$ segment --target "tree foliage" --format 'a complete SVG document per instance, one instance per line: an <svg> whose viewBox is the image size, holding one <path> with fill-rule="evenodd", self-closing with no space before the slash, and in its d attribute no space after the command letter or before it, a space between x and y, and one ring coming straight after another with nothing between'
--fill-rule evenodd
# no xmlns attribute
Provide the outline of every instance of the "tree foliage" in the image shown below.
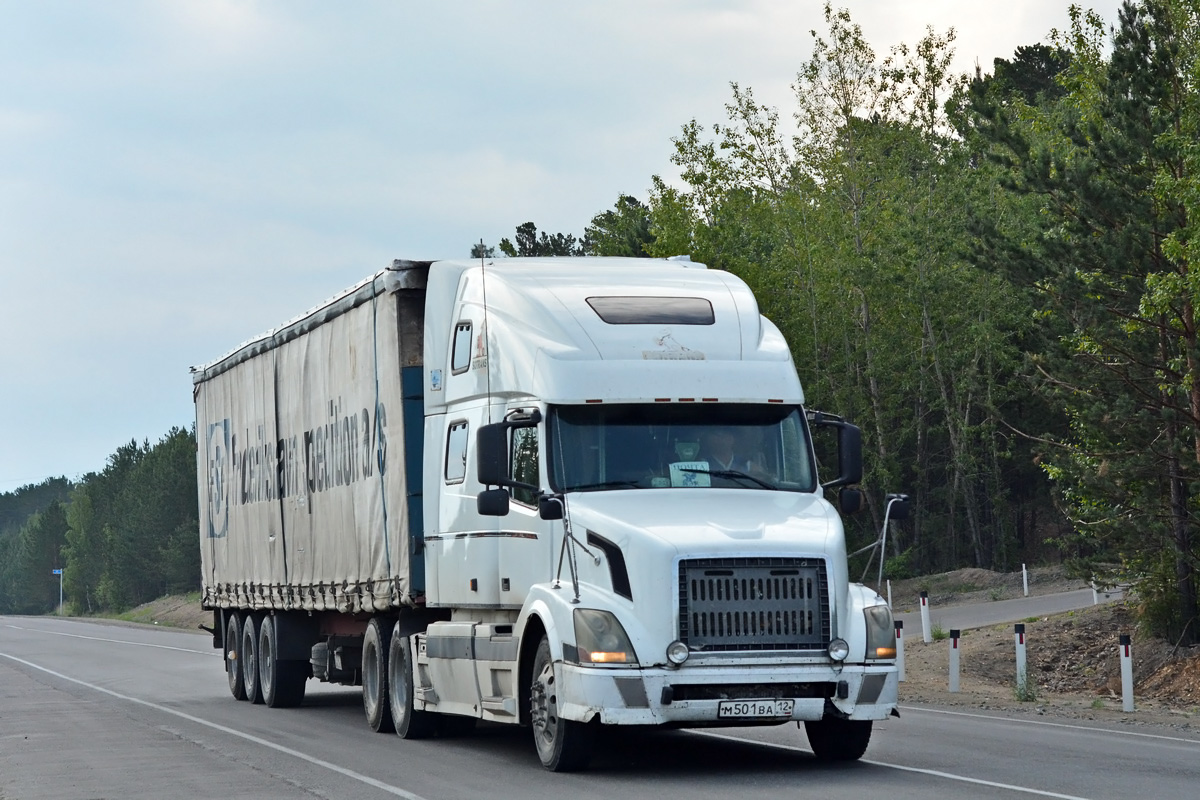
<svg viewBox="0 0 1200 800"><path fill-rule="evenodd" d="M472 245L470 253L470 258L475 259L495 258L495 248L487 245L482 241Z"/></svg>
<svg viewBox="0 0 1200 800"><path fill-rule="evenodd" d="M1148 620L1157 632L1198 642L1196 510L1200 504L1200 352L1196 307L1200 280L1191 266L1191 242L1196 220L1196 121L1197 7L1182 0L1151 0L1123 6L1107 60L1096 56L1098 20L1074 10L1071 33L1060 38L1078 51L1062 75L1062 94L1039 113L1036 124L1009 112L978 86L972 99L979 130L1002 171L1003 186L1018 197L1035 199L1037 211L1023 228L980 217L977 263L999 269L1026 291L1047 334L1029 354L1029 371L1035 385L1068 415L1069 429L1047 455L1046 470L1059 487L1074 528L1063 540L1083 571L1109 581L1133 580L1148 600Z"/></svg>
<svg viewBox="0 0 1200 800"><path fill-rule="evenodd" d="M88 475L72 487L62 478L42 485L40 493L29 487L0 496L0 509L5 509L11 525L0 538L0 613L46 613L58 604L59 581L51 571L62 568L63 589L68 607L78 613L120 610L167 593L196 590L200 579L195 442L192 432L175 427L156 444L131 442L116 449L101 472ZM18 519L11 509L21 509L25 514ZM35 506L29 505L32 497L42 498Z"/></svg>
<svg viewBox="0 0 1200 800"><path fill-rule="evenodd" d="M583 254L594 256L649 257L648 248L654 243L654 236L651 231L650 209L636 198L629 195L620 195L613 209L607 210L596 215L585 229L582 244Z"/></svg>
<svg viewBox="0 0 1200 800"><path fill-rule="evenodd" d="M499 248L506 257L601 256L620 257L647 257L655 238L651 230L650 209L633 196L621 194L612 208L595 215L579 240L572 234L538 232L535 222L526 222L516 228L515 243L507 238L501 240ZM471 258L494 257L494 249L480 242L472 247Z"/></svg>
<svg viewBox="0 0 1200 800"><path fill-rule="evenodd" d="M538 232L536 225L532 222L527 222L517 226L515 234L515 244L507 238L503 238L498 247L507 257L547 257L584 255L582 245L572 234Z"/></svg>
<svg viewBox="0 0 1200 800"><path fill-rule="evenodd" d="M1021 556L1014 544L1019 528L1004 477L1013 470L1014 442L1000 422L1003 409L1014 402L1005 379L1018 355L1013 343L1027 323L1027 312L999 278L968 263L962 234L967 208L993 202L971 168L971 151L955 133L945 105L962 90L963 80L949 71L953 33L928 32L914 47L898 46L879 58L847 13L825 6L826 34L813 33L813 54L796 76L794 126L789 131L776 110L758 103L751 89L734 84L725 122L706 127L690 121L675 141L675 156L686 190L656 179L651 201L655 256L689 252L702 261L740 274L755 290L765 314L779 325L791 343L797 366L812 402L860 422L873 457L866 481L876 502L885 491L907 489L916 499L912 525L894 540L893 558L910 549L908 560L920 569L951 564L1009 567ZM872 538L883 518L878 502L860 522L859 537Z"/></svg>

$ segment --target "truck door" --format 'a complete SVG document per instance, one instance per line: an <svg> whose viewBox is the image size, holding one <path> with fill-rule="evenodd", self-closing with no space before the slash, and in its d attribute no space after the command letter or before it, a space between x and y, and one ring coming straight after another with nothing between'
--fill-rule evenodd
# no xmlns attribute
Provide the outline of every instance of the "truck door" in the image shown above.
<svg viewBox="0 0 1200 800"><path fill-rule="evenodd" d="M553 526L557 524L541 520L538 514L538 492L521 488L512 488L509 515L500 518L498 574L501 606L521 609L530 585L552 579ZM545 470L543 424L536 427L514 429L509 443L510 472L515 480L539 487L548 486Z"/></svg>
<svg viewBox="0 0 1200 800"><path fill-rule="evenodd" d="M438 529L425 537L429 589L436 579L436 594L430 601L441 606L493 608L500 603L497 573L497 518L479 516L475 500L480 489L472 464L473 440L479 427L487 421L483 406L450 409L443 419L440 435L441 462L438 471Z"/></svg>

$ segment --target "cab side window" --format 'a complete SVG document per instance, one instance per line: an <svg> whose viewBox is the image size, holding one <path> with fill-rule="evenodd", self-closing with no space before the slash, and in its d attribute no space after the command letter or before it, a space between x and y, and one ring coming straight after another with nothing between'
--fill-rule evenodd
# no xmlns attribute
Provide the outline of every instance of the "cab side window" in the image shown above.
<svg viewBox="0 0 1200 800"><path fill-rule="evenodd" d="M467 456L469 424L465 419L451 423L448 430L444 470L445 482L450 483L460 483L465 481Z"/></svg>
<svg viewBox="0 0 1200 800"><path fill-rule="evenodd" d="M472 323L467 321L457 323L454 333L451 363L451 374L458 374L466 371L470 365L472 346Z"/></svg>
<svg viewBox="0 0 1200 800"><path fill-rule="evenodd" d="M515 428L512 433L510 469L514 480L534 486L540 486L538 450L537 428ZM512 493L513 500L528 506L537 506L538 491L513 486Z"/></svg>

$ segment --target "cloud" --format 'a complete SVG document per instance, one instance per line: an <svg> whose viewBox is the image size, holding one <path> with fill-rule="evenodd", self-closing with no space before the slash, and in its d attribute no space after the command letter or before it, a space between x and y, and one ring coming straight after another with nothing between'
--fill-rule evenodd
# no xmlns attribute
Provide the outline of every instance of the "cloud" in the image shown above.
<svg viewBox="0 0 1200 800"><path fill-rule="evenodd" d="M480 237L492 245L530 219L543 230L576 233L624 192L644 198L652 174L671 175L671 140L692 117L707 125L722 120L734 80L789 120L795 102L790 86L811 48L810 29L823 30L820 3L765 0L413 3L378 0L339 4L310 0L111 0L6 0L0 7L0 335L7 344L0 351L0 483L98 469L115 447L133 438L153 440L191 417L189 366L208 361L387 264L391 258L463 256ZM937 0L920 3L844 0L877 53L923 36L926 24L958 30L959 70L982 66L1067 24L1065 5L1015 0L1002 7ZM1116 0L1103 0L1102 14L1115 21Z"/></svg>

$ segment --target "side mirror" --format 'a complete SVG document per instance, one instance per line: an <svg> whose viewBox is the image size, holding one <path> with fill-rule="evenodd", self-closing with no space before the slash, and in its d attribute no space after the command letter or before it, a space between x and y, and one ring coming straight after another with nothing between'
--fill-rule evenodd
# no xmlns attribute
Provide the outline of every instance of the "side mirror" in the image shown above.
<svg viewBox="0 0 1200 800"><path fill-rule="evenodd" d="M477 496L477 511L482 516L506 516L509 512L510 495L506 489L501 488L482 491Z"/></svg>
<svg viewBox="0 0 1200 800"><path fill-rule="evenodd" d="M840 490L838 497L839 510L845 515L851 515L856 513L861 510L863 503L863 497L862 493L859 489L846 487Z"/></svg>
<svg viewBox="0 0 1200 800"><path fill-rule="evenodd" d="M837 480L837 485L851 485L860 483L862 478L862 442L861 431L857 426L843 422L839 429L839 476Z"/></svg>
<svg viewBox="0 0 1200 800"><path fill-rule="evenodd" d="M837 478L822 484L824 488L853 485L862 482L862 434L858 427L844 420L820 412L816 412L813 424L820 426L830 426L838 428L838 466L839 474Z"/></svg>
<svg viewBox="0 0 1200 800"><path fill-rule="evenodd" d="M560 520L564 518L563 503L561 498L551 495L543 495L539 497L538 510L540 519L547 521Z"/></svg>
<svg viewBox="0 0 1200 800"><path fill-rule="evenodd" d="M909 497L905 494L889 494L884 498L888 505L888 517L890 521L906 520L909 515Z"/></svg>
<svg viewBox="0 0 1200 800"><path fill-rule="evenodd" d="M478 429L476 444L477 477L480 483L486 486L506 486L527 488L537 491L538 487L530 486L512 480L509 470L510 466L508 443L508 434L511 429L535 427L542 421L541 411L535 408L526 416L482 426Z"/></svg>
<svg viewBox="0 0 1200 800"><path fill-rule="evenodd" d="M509 462L508 445L508 427L503 422L481 426L477 433L477 469L479 482L486 486L505 486L510 479L508 473Z"/></svg>
<svg viewBox="0 0 1200 800"><path fill-rule="evenodd" d="M484 425L478 429L476 444L477 478L482 485L500 487L496 489L486 489L477 495L477 512L484 516L506 516L509 511L509 494L506 487L525 489L537 493L540 487L513 480L510 473L510 462L508 441L510 429L534 427L542 420L541 412L535 408L528 416L515 420L510 419L500 423Z"/></svg>

